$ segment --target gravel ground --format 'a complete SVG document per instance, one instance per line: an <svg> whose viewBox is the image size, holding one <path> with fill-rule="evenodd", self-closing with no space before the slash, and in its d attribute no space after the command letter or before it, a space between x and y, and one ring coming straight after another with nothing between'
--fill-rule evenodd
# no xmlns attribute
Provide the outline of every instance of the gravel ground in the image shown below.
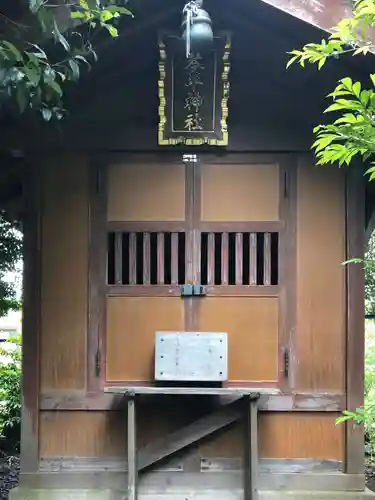
<svg viewBox="0 0 375 500"><path fill-rule="evenodd" d="M8 500L9 491L13 488L18 485L19 469L19 456L5 456L4 454L0 454L0 500Z"/></svg>
<svg viewBox="0 0 375 500"><path fill-rule="evenodd" d="M366 475L366 482L367 488L375 492L375 462L373 459L372 461L368 460L366 463L365 473Z"/></svg>

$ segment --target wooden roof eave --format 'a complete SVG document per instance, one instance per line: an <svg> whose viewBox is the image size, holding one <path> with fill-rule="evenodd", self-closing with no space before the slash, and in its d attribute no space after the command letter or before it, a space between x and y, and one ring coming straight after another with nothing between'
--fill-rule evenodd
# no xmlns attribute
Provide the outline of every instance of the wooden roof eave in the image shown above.
<svg viewBox="0 0 375 500"><path fill-rule="evenodd" d="M306 0L302 2L299 0L262 0L263 2L268 4L318 28L331 33L333 27L344 17L351 17L353 11L352 8L352 3L345 0L325 0L321 1L317 0Z"/></svg>

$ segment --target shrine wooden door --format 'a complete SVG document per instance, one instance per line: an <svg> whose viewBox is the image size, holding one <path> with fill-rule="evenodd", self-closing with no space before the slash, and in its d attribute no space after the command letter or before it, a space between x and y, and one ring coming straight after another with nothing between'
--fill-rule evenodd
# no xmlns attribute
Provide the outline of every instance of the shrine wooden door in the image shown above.
<svg viewBox="0 0 375 500"><path fill-rule="evenodd" d="M279 385L282 375L284 346L280 334L283 327L283 288L280 256L281 242L285 227L281 205L284 167L269 158L229 156L187 155L171 159L164 157L143 159L139 157L111 165L108 172L108 193L107 216L108 232L106 366L106 383L152 383L154 376L154 344L156 331L177 331L226 332L228 336L229 362L229 379L226 385ZM186 284L202 285L202 296L181 296Z"/></svg>

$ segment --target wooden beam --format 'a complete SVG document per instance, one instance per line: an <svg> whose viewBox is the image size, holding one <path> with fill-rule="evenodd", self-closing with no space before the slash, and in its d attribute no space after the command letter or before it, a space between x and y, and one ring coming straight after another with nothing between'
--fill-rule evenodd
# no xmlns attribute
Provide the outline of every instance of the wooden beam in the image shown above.
<svg viewBox="0 0 375 500"><path fill-rule="evenodd" d="M257 491L259 474L258 439L258 410L257 401L252 400L249 398L245 397L245 423L244 428L245 432L244 439L244 500L257 500L258 495Z"/></svg>
<svg viewBox="0 0 375 500"><path fill-rule="evenodd" d="M322 392L316 393L311 392L307 393L300 393L273 395L261 395L259 401L259 409L263 411L293 411L340 412L346 408L346 395L343 393ZM40 409L49 411L58 410L75 410L96 411L117 410L123 408L125 404L125 399L123 395L119 394L107 394L102 392L85 394L85 391L53 391L40 394ZM228 399L232 399L232 396L217 396L228 402Z"/></svg>
<svg viewBox="0 0 375 500"><path fill-rule="evenodd" d="M260 474L259 481L259 491L266 490L267 492L274 490L271 498L301 500L344 498L364 499L363 493L364 487L364 475L356 474L333 473L330 471L326 473L309 472L305 473L270 473ZM177 472L161 472L144 475L139 490L141 495L145 494L153 496L169 496L175 498L204 498L208 500L225 500L233 496L234 491L241 491L242 485L242 472L201 473ZM124 491L124 471L113 472L108 470L100 472L95 470L87 472L47 472L32 474L21 474L22 488L57 490L66 490L68 484L70 489L107 490L118 492ZM50 490L48 498L54 500L62 497L54 496ZM296 495L287 494L288 490L297 490ZM342 492L355 492L352 496ZM261 496L265 498L265 491Z"/></svg>
<svg viewBox="0 0 375 500"><path fill-rule="evenodd" d="M40 161L36 161L28 166L24 181L25 197L25 208L23 221L24 225L24 284L23 307L23 329L22 338L23 342L22 359L22 414L21 437L21 473L32 473L38 471L39 463L38 449L39 435L39 381L40 363L39 348L41 277L40 224L40 187L41 177L39 169Z"/></svg>
<svg viewBox="0 0 375 500"><path fill-rule="evenodd" d="M136 435L137 431L136 420L136 402L135 398L129 398L127 406L128 408L128 414L127 412L128 419L127 446L128 450L127 454L128 470L128 500L137 500L137 485L138 481L137 458L137 452Z"/></svg>
<svg viewBox="0 0 375 500"><path fill-rule="evenodd" d="M280 161L279 186L280 208L280 218L283 223L279 235L279 258L278 281L280 289L279 298L279 330L280 334L279 345L279 378L280 386L284 393L291 393L296 385L296 372L297 364L295 342L296 320L297 254L296 232L297 222L297 157L291 154L285 157ZM289 365L288 374L285 373L284 358L287 350L289 354Z"/></svg>
<svg viewBox="0 0 375 500"><path fill-rule="evenodd" d="M240 405L233 403L209 414L184 427L166 435L148 444L139 450L137 464L138 470L142 470L179 451L189 446L207 436L238 420L243 415L243 410Z"/></svg>
<svg viewBox="0 0 375 500"><path fill-rule="evenodd" d="M88 282L89 298L88 311L87 386L88 392L96 392L100 390L101 384L101 378L102 360L104 360L104 337L106 317L106 302L105 298L106 286L106 207L107 201L106 170L102 161L94 159L90 162L89 177L89 261Z"/></svg>
<svg viewBox="0 0 375 500"><path fill-rule="evenodd" d="M314 0L306 0L305 2L301 2L298 0L263 0L264 2L306 22L323 30L330 31L343 17L351 17L352 13L352 5L348 2L344 0L332 0L324 5L324 7L317 9Z"/></svg>
<svg viewBox="0 0 375 500"><path fill-rule="evenodd" d="M354 264L348 264L346 268L347 320L347 372L346 376L347 398L347 410L354 410L363 404L364 389L363 385L364 369L364 274L362 265ZM357 258L362 258L364 253L364 201L365 197L362 170L353 166L348 169L346 177L346 240L347 252L346 259ZM347 474L364 473L364 437L363 428L354 428L353 423L347 423L346 438L346 470Z"/></svg>

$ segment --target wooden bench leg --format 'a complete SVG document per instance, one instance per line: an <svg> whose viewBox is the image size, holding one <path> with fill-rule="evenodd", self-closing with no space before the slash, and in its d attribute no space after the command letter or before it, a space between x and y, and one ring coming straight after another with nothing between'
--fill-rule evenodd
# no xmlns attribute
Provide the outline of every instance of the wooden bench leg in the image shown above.
<svg viewBox="0 0 375 500"><path fill-rule="evenodd" d="M245 425L244 448L244 500L257 500L258 466L258 400L245 397Z"/></svg>
<svg viewBox="0 0 375 500"><path fill-rule="evenodd" d="M137 500L137 481L138 477L137 462L137 455L136 432L136 416L135 397L129 398L127 403L128 423L128 432L127 436L128 440L127 450L128 472L128 500Z"/></svg>

